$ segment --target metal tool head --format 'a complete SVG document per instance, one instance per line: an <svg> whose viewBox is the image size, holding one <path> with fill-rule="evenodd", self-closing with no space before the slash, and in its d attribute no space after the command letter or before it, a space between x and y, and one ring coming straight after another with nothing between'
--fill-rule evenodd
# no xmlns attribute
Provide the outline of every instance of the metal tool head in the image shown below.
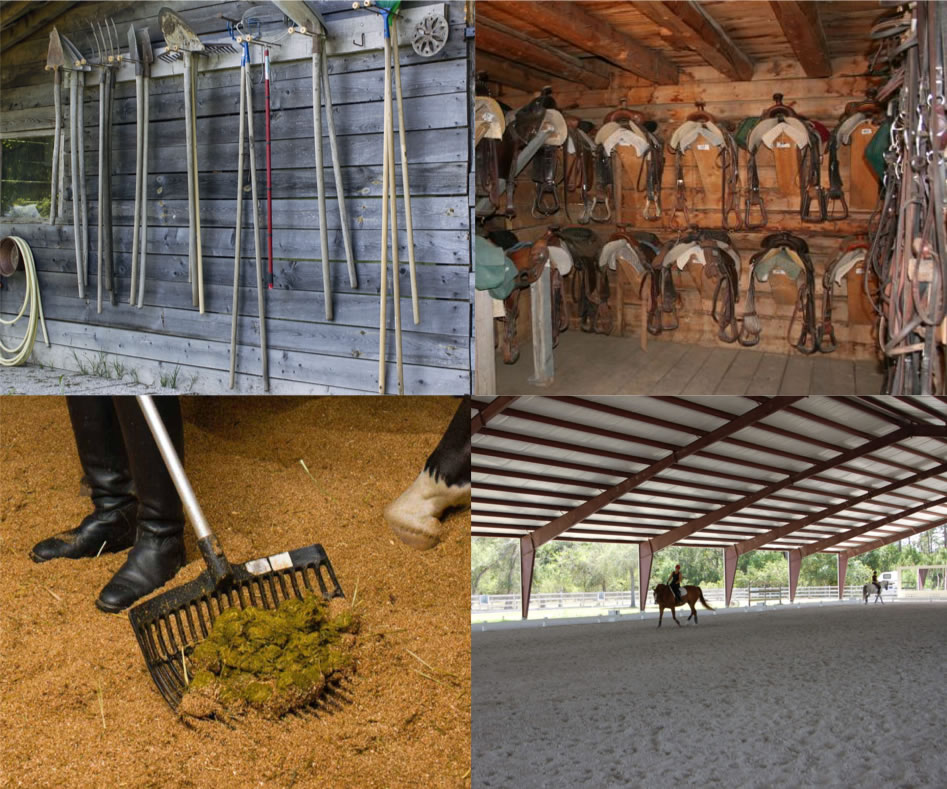
<svg viewBox="0 0 947 789"><path fill-rule="evenodd" d="M203 52L205 48L200 39L180 15L166 7L159 10L159 20L163 36L169 49L191 52Z"/></svg>
<svg viewBox="0 0 947 789"><path fill-rule="evenodd" d="M55 26L50 33L47 54L46 70L54 70L65 67L69 65L65 54L60 36Z"/></svg>
<svg viewBox="0 0 947 789"><path fill-rule="evenodd" d="M127 36L129 51L129 57L135 64L135 73L137 77L143 75L143 66L139 51L138 38L135 30L134 25L129 25Z"/></svg>
<svg viewBox="0 0 947 789"><path fill-rule="evenodd" d="M306 28L309 33L325 33L326 25L320 13L303 0L273 0L273 4L297 25Z"/></svg>
<svg viewBox="0 0 947 789"><path fill-rule="evenodd" d="M78 49L69 38L62 34L61 39L63 49L66 54L67 58L71 60L72 64L69 68L76 71L91 71L91 67L87 62L86 58Z"/></svg>
<svg viewBox="0 0 947 789"><path fill-rule="evenodd" d="M216 618L228 609L254 607L274 609L288 599L302 599L308 595L319 594L326 599L345 597L322 545L314 544L302 548L254 560L241 565L231 565L231 578L217 586L209 571L204 571L194 580L151 599L130 610L129 617L150 673L159 690L172 709L176 709L187 687L190 676L185 674L184 663L195 646L207 638Z"/></svg>
<svg viewBox="0 0 947 789"><path fill-rule="evenodd" d="M146 28L137 33L139 40L139 51L143 69L143 73L145 77L150 77L151 71L151 65L154 61L154 56L151 44L150 31Z"/></svg>

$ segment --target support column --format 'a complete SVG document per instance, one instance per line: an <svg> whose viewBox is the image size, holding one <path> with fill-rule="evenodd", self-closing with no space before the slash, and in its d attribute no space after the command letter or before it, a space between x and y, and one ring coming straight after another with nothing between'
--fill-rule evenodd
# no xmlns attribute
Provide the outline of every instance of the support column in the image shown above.
<svg viewBox="0 0 947 789"><path fill-rule="evenodd" d="M919 590L923 589L928 573L928 569L919 567L917 573L917 583L918 581L917 589Z"/></svg>
<svg viewBox="0 0 947 789"><path fill-rule="evenodd" d="M729 608L731 601L738 556L735 546L729 546L724 549L725 600L725 607Z"/></svg>
<svg viewBox="0 0 947 789"><path fill-rule="evenodd" d="M521 589L522 617L525 621L528 615L535 556L535 549L532 540L531 535L524 535L520 540L521 566Z"/></svg>
<svg viewBox="0 0 947 789"><path fill-rule="evenodd" d="M837 553L838 579L839 590L838 592L839 600L843 599L844 590L847 570L848 558L847 554Z"/></svg>
<svg viewBox="0 0 947 789"><path fill-rule="evenodd" d="M788 552L789 570L789 588L790 602L794 602L801 566L802 554L797 548Z"/></svg>
<svg viewBox="0 0 947 789"><path fill-rule="evenodd" d="M652 565L653 553L650 541L644 541L638 544L639 550L639 609L643 612L645 609Z"/></svg>
<svg viewBox="0 0 947 789"><path fill-rule="evenodd" d="M538 280L530 284L530 294L532 327L531 340L534 368L534 374L528 380L530 385L539 387L552 385L555 375L553 355L552 322L551 263L546 263Z"/></svg>

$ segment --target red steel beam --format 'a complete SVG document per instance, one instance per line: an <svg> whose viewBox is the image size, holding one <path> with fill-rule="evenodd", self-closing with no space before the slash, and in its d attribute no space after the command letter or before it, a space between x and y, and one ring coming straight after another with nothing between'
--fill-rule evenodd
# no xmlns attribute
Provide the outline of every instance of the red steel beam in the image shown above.
<svg viewBox="0 0 947 789"><path fill-rule="evenodd" d="M853 499L849 499L820 511L796 520L746 541L749 544L741 544L737 550L741 555L817 522L849 508L853 505L864 502L875 497L887 494L901 487L907 487L919 481L947 472L947 462L904 479L896 481L888 485ZM923 502L919 508L924 509L930 506L929 502ZM898 511L897 518L904 517L906 512Z"/></svg>
<svg viewBox="0 0 947 789"><path fill-rule="evenodd" d="M909 528L889 536L880 538L864 544L846 549L838 554L847 558L853 558L864 553L877 549L910 536L914 536L947 524L947 517L942 518L934 521L929 521L922 525L915 527Z"/></svg>
<svg viewBox="0 0 947 789"><path fill-rule="evenodd" d="M853 449L840 453L834 458L815 464L780 481L769 485L690 522L679 528L653 541L651 547L653 551L658 551L673 544L684 537L688 536L776 492L792 485L801 480L819 473L881 447L887 446L906 437L908 430L895 430L883 436L877 437Z"/></svg>
<svg viewBox="0 0 947 789"><path fill-rule="evenodd" d="M663 471L677 464L682 459L714 443L722 438L751 426L762 419L785 408L801 397L774 397L765 403L744 413L713 431L669 454L660 460L604 491L596 497L552 521L531 535L535 547L539 546L553 539L581 521ZM813 473L819 473L817 468Z"/></svg>
<svg viewBox="0 0 947 789"><path fill-rule="evenodd" d="M478 432L494 417L501 413L519 398L516 396L499 396L489 403L481 407L471 421L471 437ZM480 406L479 402L474 404Z"/></svg>

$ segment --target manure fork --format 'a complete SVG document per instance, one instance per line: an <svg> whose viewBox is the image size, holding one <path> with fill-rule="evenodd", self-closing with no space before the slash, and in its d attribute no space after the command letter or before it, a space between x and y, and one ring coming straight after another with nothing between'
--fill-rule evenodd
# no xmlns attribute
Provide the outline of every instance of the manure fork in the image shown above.
<svg viewBox="0 0 947 789"><path fill-rule="evenodd" d="M129 618L149 671L160 692L172 709L176 709L190 681L182 659L196 644L207 638L216 618L229 608L254 606L272 610L288 599L303 599L307 594L321 594L325 599L345 597L323 547L315 544L232 566L207 521L184 471L183 466L151 397L143 394L137 398L159 450L197 536L197 544L207 567L196 579L154 597L129 610Z"/></svg>

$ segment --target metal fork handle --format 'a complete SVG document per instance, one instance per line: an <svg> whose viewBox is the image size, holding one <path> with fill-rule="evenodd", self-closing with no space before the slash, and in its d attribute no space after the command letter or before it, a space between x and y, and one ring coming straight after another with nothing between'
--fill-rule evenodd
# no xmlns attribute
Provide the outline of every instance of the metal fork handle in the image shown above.
<svg viewBox="0 0 947 789"><path fill-rule="evenodd" d="M215 582L219 584L232 575L231 567L216 537L210 528L184 470L182 463L154 403L151 395L140 395L136 398L171 478L194 529L200 551Z"/></svg>
<svg viewBox="0 0 947 789"><path fill-rule="evenodd" d="M197 539L214 536L186 475L181 461L158 411L151 395L138 395L137 399L149 428L153 436L187 514L192 523Z"/></svg>

